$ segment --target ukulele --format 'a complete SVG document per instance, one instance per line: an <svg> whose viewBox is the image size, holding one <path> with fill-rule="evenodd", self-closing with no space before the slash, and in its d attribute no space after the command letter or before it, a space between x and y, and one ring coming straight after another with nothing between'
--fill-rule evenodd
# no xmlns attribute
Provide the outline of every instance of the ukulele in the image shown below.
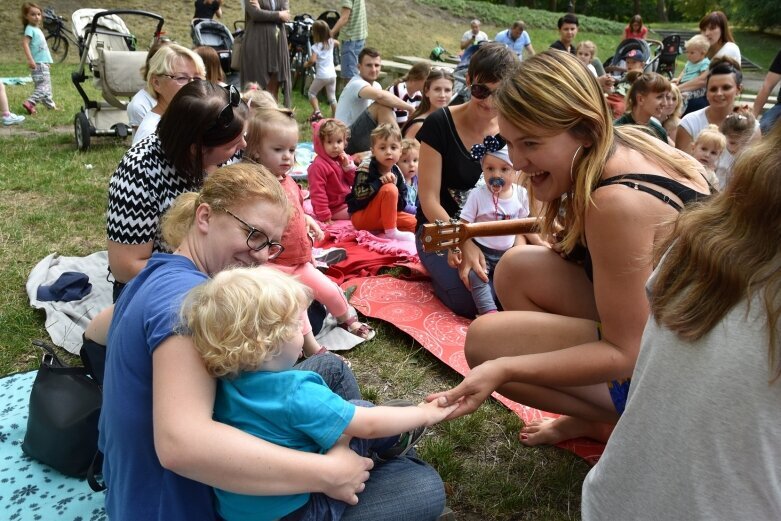
<svg viewBox="0 0 781 521"><path fill-rule="evenodd" d="M423 250L429 253L433 252L441 253L448 249L458 248L461 243L470 238L477 237L511 235L533 233L537 231L538 218L521 218L508 220L477 223L466 223L453 219L448 223L440 221L423 225L423 231L421 239Z"/></svg>

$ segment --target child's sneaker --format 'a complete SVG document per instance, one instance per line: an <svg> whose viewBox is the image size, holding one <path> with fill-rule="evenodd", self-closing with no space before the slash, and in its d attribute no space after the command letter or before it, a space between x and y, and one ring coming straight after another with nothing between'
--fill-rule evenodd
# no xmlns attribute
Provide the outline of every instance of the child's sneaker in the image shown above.
<svg viewBox="0 0 781 521"><path fill-rule="evenodd" d="M33 103L28 100L25 100L22 105L24 109L29 113L27 114L33 115L37 113L37 111L34 103Z"/></svg>
<svg viewBox="0 0 781 521"><path fill-rule="evenodd" d="M422 438L428 428L425 426L420 426L410 431L400 434L397 442L390 448L382 452L376 454L378 460L384 462L394 457L400 457L406 455ZM392 406L399 407L416 406L417 404L407 400L395 399L381 404L383 406Z"/></svg>
<svg viewBox="0 0 781 521"><path fill-rule="evenodd" d="M320 111L316 111L310 116L309 121L310 123L314 123L323 119L323 117Z"/></svg>
<svg viewBox="0 0 781 521"><path fill-rule="evenodd" d="M56 105L54 102L49 103L45 101L43 103L49 110L58 111L60 110Z"/></svg>
<svg viewBox="0 0 781 521"><path fill-rule="evenodd" d="M376 333L369 325L358 321L358 317L354 315L344 322L339 324L340 327L357 336L367 341L373 339Z"/></svg>
<svg viewBox="0 0 781 521"><path fill-rule="evenodd" d="M8 116L2 116L2 122L4 126L9 126L19 124L25 120L24 116L14 114L9 112Z"/></svg>

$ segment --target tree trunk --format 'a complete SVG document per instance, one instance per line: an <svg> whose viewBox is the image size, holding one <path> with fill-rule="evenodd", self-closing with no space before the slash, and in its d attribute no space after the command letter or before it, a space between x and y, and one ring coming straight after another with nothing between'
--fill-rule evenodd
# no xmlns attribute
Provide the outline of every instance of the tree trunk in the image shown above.
<svg viewBox="0 0 781 521"><path fill-rule="evenodd" d="M668 22L667 10L666 7L665 0L657 0L657 22Z"/></svg>
<svg viewBox="0 0 781 521"><path fill-rule="evenodd" d="M548 10L553 12L557 11L557 1L555 0L549 0L548 5Z"/></svg>
<svg viewBox="0 0 781 521"><path fill-rule="evenodd" d="M640 0L634 0L633 3L633 14L640 14Z"/></svg>

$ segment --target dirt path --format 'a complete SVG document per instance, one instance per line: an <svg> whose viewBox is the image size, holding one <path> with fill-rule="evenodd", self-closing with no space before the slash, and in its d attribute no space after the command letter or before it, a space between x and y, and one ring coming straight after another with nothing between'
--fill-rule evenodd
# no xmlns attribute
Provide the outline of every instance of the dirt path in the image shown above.
<svg viewBox="0 0 781 521"><path fill-rule="evenodd" d="M45 131L38 131L24 128L24 122L20 125L6 126L0 126L0 139L17 136L34 137L39 137L48 133L65 134L72 134L74 131L71 125L56 126L48 129Z"/></svg>

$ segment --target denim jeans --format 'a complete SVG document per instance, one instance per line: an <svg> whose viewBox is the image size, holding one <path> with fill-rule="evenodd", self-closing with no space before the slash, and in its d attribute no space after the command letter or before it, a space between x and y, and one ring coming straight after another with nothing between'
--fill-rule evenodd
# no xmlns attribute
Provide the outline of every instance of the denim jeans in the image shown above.
<svg viewBox="0 0 781 521"><path fill-rule="evenodd" d="M781 103L778 103L768 110L764 112L760 120L760 126L761 132L763 136L770 132L772 128L776 123L778 119L781 114Z"/></svg>
<svg viewBox="0 0 781 521"><path fill-rule="evenodd" d="M416 458L414 450L403 457L397 457L376 466L371 472L364 491L358 495L359 501L358 505L346 507L341 518L346 521L419 521L436 520L443 511L445 504L445 493L442 479L434 469L424 462ZM311 357L297 365L297 369L314 371L321 375L332 390L347 400L360 400L360 392L351 370L337 357L331 354L324 354ZM367 451L366 447L353 447L356 452ZM326 503L334 503L331 499ZM330 505L328 510L333 511Z"/></svg>
<svg viewBox="0 0 781 521"><path fill-rule="evenodd" d="M458 315L473 319L478 311L471 294L459 277L458 271L448 265L446 255L440 256L434 253L427 253L423 251L421 240L422 230L422 225L416 234L416 248L422 263L430 275L435 295L442 301L444 305Z"/></svg>
<svg viewBox="0 0 781 521"><path fill-rule="evenodd" d="M469 279L471 287L471 293L479 314L484 314L490 311L496 311L497 307L493 283L493 276L494 270L501 257L504 252L486 247L475 241L475 244L480 248L484 255L489 278L488 282L484 282L474 271L469 271Z"/></svg>
<svg viewBox="0 0 781 521"><path fill-rule="evenodd" d="M340 76L345 79L349 80L354 76L358 74L358 56L365 44L365 39L360 40L351 40L341 42L341 69Z"/></svg>

